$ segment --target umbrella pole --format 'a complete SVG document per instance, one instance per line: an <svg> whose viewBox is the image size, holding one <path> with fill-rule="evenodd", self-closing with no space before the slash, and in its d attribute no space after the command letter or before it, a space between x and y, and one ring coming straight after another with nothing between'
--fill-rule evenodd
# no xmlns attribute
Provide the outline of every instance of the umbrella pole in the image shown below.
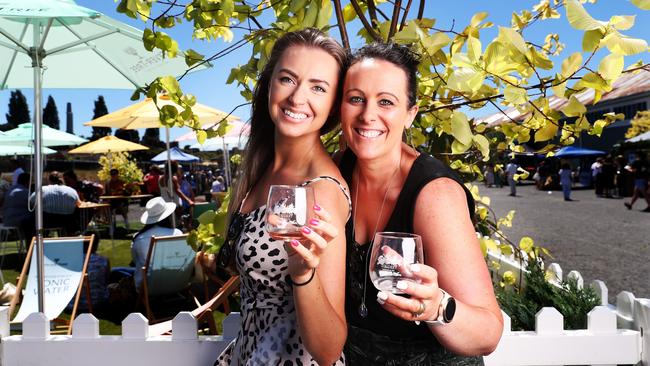
<svg viewBox="0 0 650 366"><path fill-rule="evenodd" d="M43 178L42 139L42 120L41 97L41 78L42 66L39 52L41 43L40 36L40 25L39 20L35 20L33 24L33 41L34 46L30 50L30 55L32 59L32 63L34 79L34 135L35 141L34 145L35 167L35 203L36 237L37 259L37 278L38 310L40 313L44 313L44 259L43 236L42 186Z"/></svg>
<svg viewBox="0 0 650 366"><path fill-rule="evenodd" d="M231 180L230 172L229 153L226 142L225 141L225 137L222 137L223 152L224 164L224 172L226 184L226 188L230 188Z"/></svg>
<svg viewBox="0 0 650 366"><path fill-rule="evenodd" d="M170 199L173 199L174 195L173 194L173 180L172 175L176 173L171 171L171 164L170 141L170 128L165 126L166 138L167 162L168 180L167 182L169 194ZM172 224L175 229L176 227L176 217L175 212L172 216ZM173 202L177 204L179 202Z"/></svg>

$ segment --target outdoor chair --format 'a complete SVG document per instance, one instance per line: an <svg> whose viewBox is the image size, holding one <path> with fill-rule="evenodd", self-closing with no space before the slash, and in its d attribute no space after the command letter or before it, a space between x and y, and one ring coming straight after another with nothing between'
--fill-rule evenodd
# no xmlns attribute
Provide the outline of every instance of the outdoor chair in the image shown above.
<svg viewBox="0 0 650 366"><path fill-rule="evenodd" d="M190 230L198 227L198 218L204 213L210 210L216 211L218 208L217 202L206 202L204 203L196 203L191 209L191 226Z"/></svg>
<svg viewBox="0 0 650 366"><path fill-rule="evenodd" d="M145 263L141 269L143 273L143 280L138 292L138 305L143 302L147 317L152 324L159 320L155 317L152 307L154 297L159 304L170 300L176 295L189 292L190 281L193 274L194 267L195 253L187 243L187 235L152 237Z"/></svg>
<svg viewBox="0 0 650 366"><path fill-rule="evenodd" d="M231 294L238 292L240 285L240 280L239 276L233 276L225 282L211 299L205 303L199 306L190 313L200 322L204 321L207 322L210 334L216 335L218 332L216 324L212 313L221 306L228 309L224 311L226 315L230 312L228 304ZM172 320L150 325L148 335L153 336L167 334L171 333L172 329Z"/></svg>
<svg viewBox="0 0 650 366"><path fill-rule="evenodd" d="M75 319L82 290L87 298L89 311L92 312L90 289L87 273L88 264L91 252L90 247L94 236L80 236L78 237L44 238L43 243L44 259L43 263L44 275L44 312L48 319L59 324L54 331L71 333L71 321ZM17 304L21 300L19 311L11 322L15 324L21 323L30 314L38 311L37 270L37 259L34 251L36 239L33 238L27 252L25 261L16 286L17 290L10 304L9 315L11 317ZM58 318L72 299L73 304L70 321ZM20 299L23 285L25 285L24 298Z"/></svg>

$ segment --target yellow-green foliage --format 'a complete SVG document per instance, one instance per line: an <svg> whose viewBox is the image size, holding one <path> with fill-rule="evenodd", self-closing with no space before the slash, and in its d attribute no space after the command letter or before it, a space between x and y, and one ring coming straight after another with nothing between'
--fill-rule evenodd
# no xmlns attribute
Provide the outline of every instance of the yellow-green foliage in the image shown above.
<svg viewBox="0 0 650 366"><path fill-rule="evenodd" d="M99 163L101 167L97 174L100 181L106 181L110 179L110 169L118 169L120 179L125 183L140 183L143 179L143 174L141 169L137 166L136 162L130 159L130 154L127 152L116 152L109 155L101 156L99 159Z"/></svg>
<svg viewBox="0 0 650 366"><path fill-rule="evenodd" d="M648 51L646 40L627 37L624 33L634 26L635 16L613 15L608 19L594 19L587 10L594 0L541 0L531 8L512 13L510 24L495 25L487 12L476 13L469 19L455 21L453 29L436 28L436 21L417 9L419 2L373 0L365 1L351 0L343 6L339 0L280 0L269 2L237 2L233 0L189 0L166 3L147 0L119 0L118 11L148 23L143 42L148 49L159 49L168 57L179 57L178 44L164 30L183 22L192 23L193 38L209 41L220 39L233 43L213 56L204 56L192 50L185 52L185 60L189 68L208 59L213 62L247 42L252 45L251 57L240 65L232 67L227 82L238 86L243 97L251 101L258 74L268 61L275 41L286 32L312 27L335 33L346 48L359 43L388 40L409 45L421 55L418 96L419 115L408 134L412 143L427 152L439 154L468 181L481 178L481 165L503 152L524 152L524 143L531 141L541 144L540 151L550 152L560 145L570 145L583 132L595 135L622 116L610 114L592 124L586 119L586 109L575 94L592 89L596 104L622 73L642 68L638 63L624 71L625 57ZM183 92L178 81L173 76L161 76L134 93L135 100L143 93L154 99L163 91L182 108L167 106L160 108L161 122L167 126L188 126L199 130L199 123L191 108L196 102L194 97ZM544 22L564 18L575 29L583 33L581 51L565 55L561 34L551 33L530 40L526 31L529 26L544 27ZM479 109L487 105L501 109L516 108L524 119L511 120L489 128L470 117L468 110ZM509 225L512 215L500 220L489 216L489 202L482 201L478 206L478 228L483 236L498 231L498 225ZM553 95L566 98L568 103L562 110L552 110L550 101ZM222 129L197 132L200 139L221 135L227 129L222 122ZM327 146L336 146L337 134L324 136ZM647 0L631 0L640 9L648 8ZM489 38L482 33L489 28L496 28L497 36ZM557 69L550 57L561 56ZM348 33L353 29L361 29L355 34Z"/></svg>
<svg viewBox="0 0 650 366"><path fill-rule="evenodd" d="M631 121L631 125L626 133L625 138L631 138L646 132L650 130L650 111L639 111Z"/></svg>

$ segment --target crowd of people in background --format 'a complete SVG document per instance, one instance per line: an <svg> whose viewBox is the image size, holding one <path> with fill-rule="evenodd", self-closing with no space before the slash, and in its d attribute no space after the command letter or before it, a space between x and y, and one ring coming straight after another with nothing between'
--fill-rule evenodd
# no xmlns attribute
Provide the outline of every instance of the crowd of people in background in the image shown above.
<svg viewBox="0 0 650 366"><path fill-rule="evenodd" d="M626 158L622 155L598 157L589 165L585 160L549 158L540 161L534 168L532 178L538 190L551 191L561 189L565 201L574 201L571 197L572 189L578 185L585 187L593 187L595 195L602 198L623 198L632 197L623 203L630 211L638 200L645 200L648 205L642 212L650 212L650 169L647 159L641 151ZM524 172L514 158L503 169L502 165L488 164L483 171L485 185L489 188L502 186L503 182L507 182L510 188L510 196L516 196L516 185L515 176Z"/></svg>
<svg viewBox="0 0 650 366"><path fill-rule="evenodd" d="M110 178L106 183L91 179L80 179L73 169L64 172L52 171L46 174L47 180L43 187L44 228L56 228L60 235L73 235L81 232L78 207L86 202L99 203L101 196L129 196L131 188L120 176L118 169L110 169ZM0 180L0 218L5 226L17 227L26 239L34 235L34 182L20 160L12 159L10 176ZM178 206L177 216L188 215L197 196L205 196L205 201L210 201L213 193L226 191L227 187L220 170L202 166L185 168L176 162L172 162L174 192L173 197ZM150 164L140 185L140 191L154 197L169 195L165 190L167 179L163 165ZM111 199L109 202L113 213L123 218L128 230L128 199Z"/></svg>

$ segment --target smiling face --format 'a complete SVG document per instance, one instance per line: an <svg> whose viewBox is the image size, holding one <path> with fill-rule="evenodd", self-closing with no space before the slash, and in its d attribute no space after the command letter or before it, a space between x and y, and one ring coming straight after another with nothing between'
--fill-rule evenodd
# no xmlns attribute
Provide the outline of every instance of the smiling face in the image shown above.
<svg viewBox="0 0 650 366"><path fill-rule="evenodd" d="M282 136L297 137L313 133L317 134L328 118L336 98L339 69L338 63L332 56L322 49L302 46L291 46L283 53L274 69L269 86L269 113L276 128L276 133Z"/></svg>
<svg viewBox="0 0 650 366"><path fill-rule="evenodd" d="M378 59L365 59L352 65L347 72L343 89L343 99L341 107L341 123L348 145L359 159L374 159L399 150L402 142L402 136L404 129L410 126L417 113L417 106L409 107L407 88L407 74L399 67L390 62Z"/></svg>

